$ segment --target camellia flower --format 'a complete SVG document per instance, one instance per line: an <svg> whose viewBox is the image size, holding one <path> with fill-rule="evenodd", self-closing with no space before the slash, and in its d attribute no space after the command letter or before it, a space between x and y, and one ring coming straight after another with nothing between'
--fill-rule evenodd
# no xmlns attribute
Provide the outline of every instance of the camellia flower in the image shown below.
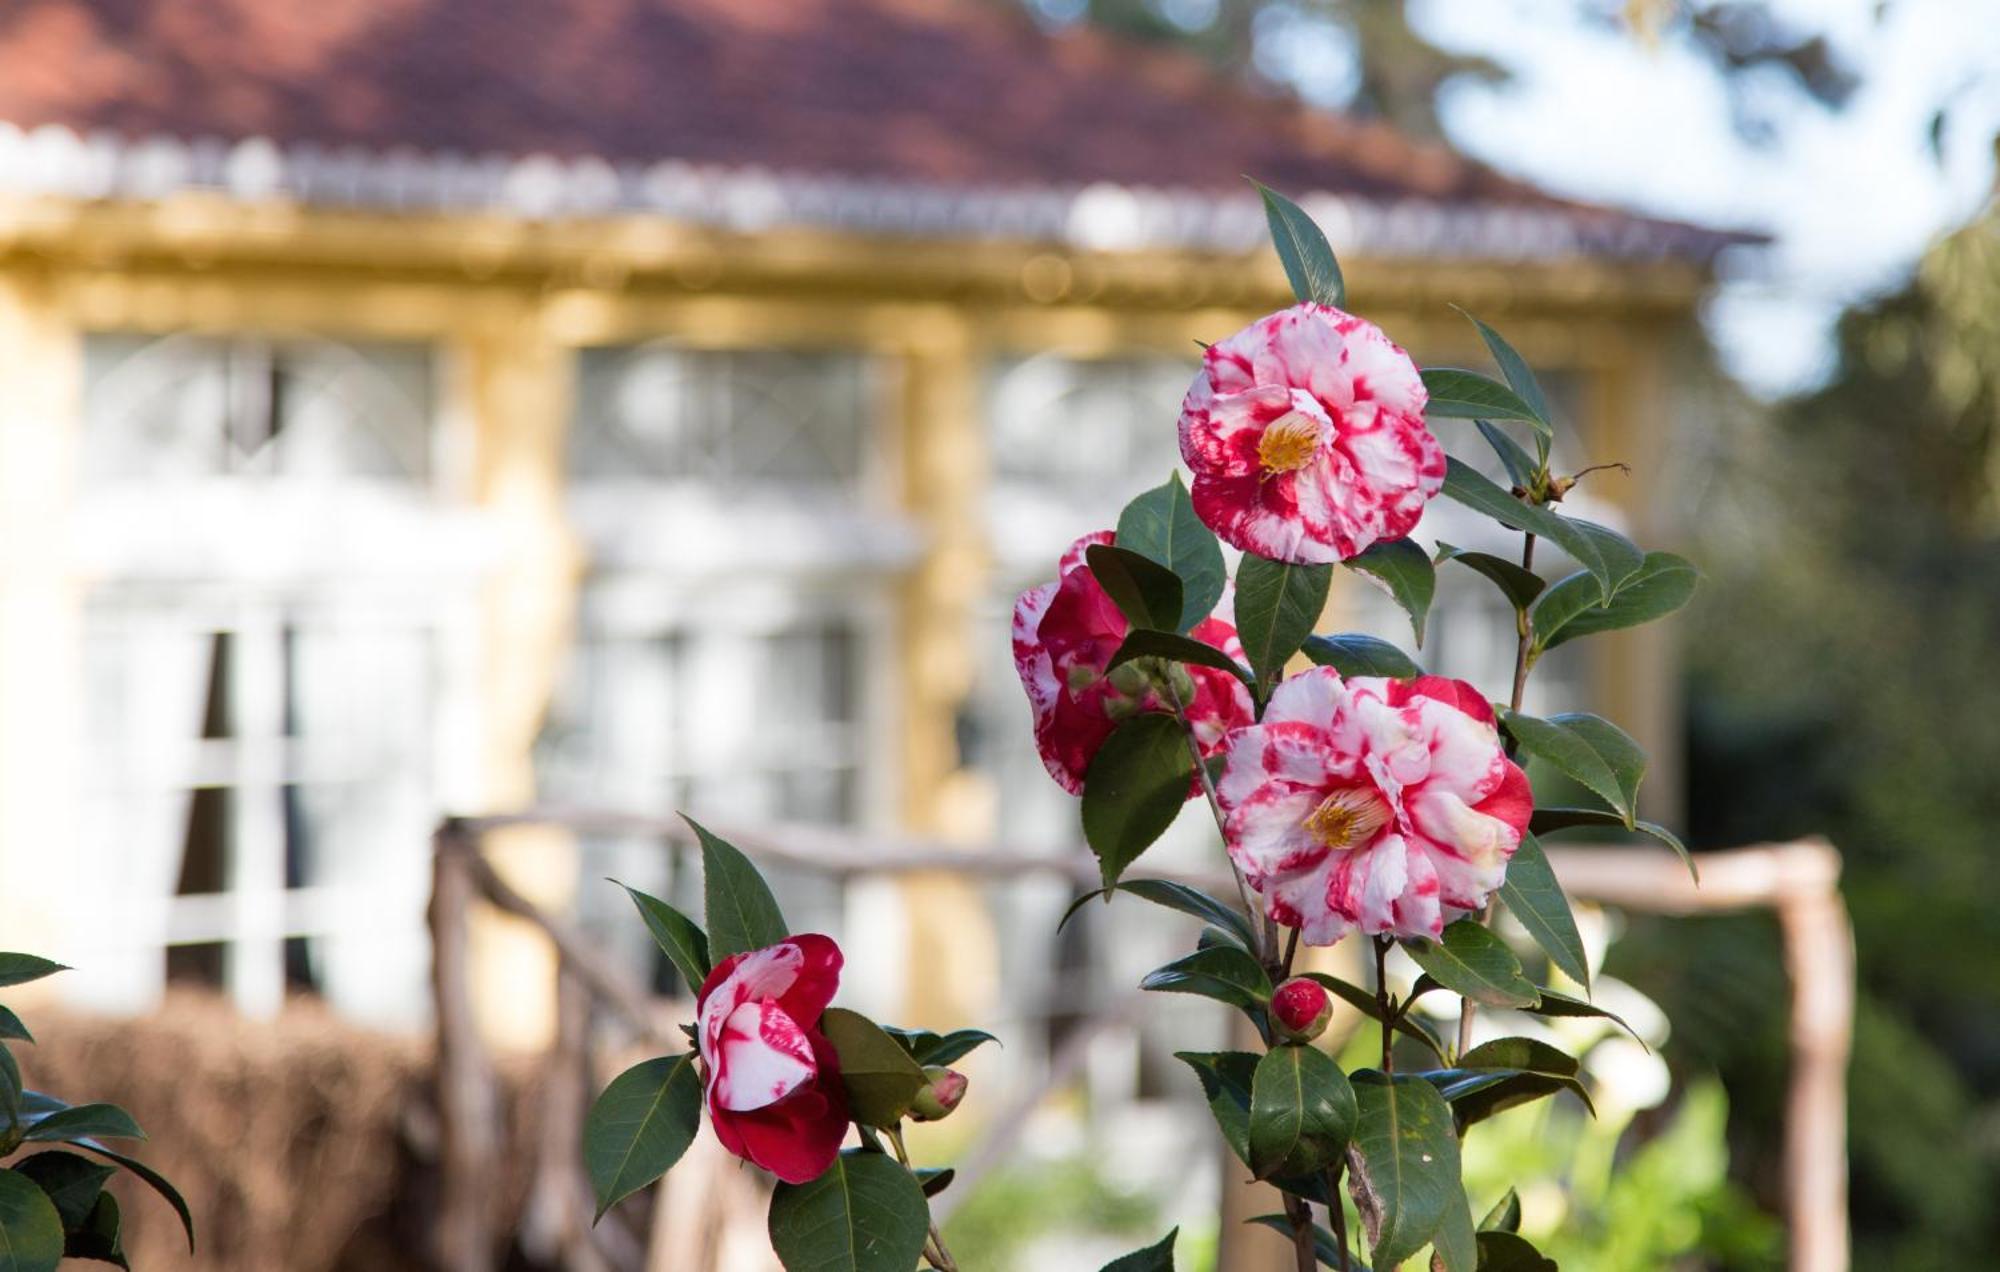
<svg viewBox="0 0 2000 1272"><path fill-rule="evenodd" d="M1255 718L1248 692L1237 678L1220 669L1132 663L1105 671L1130 630L1128 621L1096 580L1084 557L1088 546L1113 542L1111 530L1080 537L1059 561L1059 580L1024 591L1015 604L1012 635L1015 663L1033 710L1036 744L1050 775L1071 794L1082 793L1084 775L1100 747L1119 722L1141 711L1171 711L1177 695L1205 756L1217 751L1230 730ZM1242 661L1245 656L1233 625L1211 617L1194 626L1188 634Z"/></svg>
<svg viewBox="0 0 2000 1272"><path fill-rule="evenodd" d="M833 1047L816 1026L835 992L843 959L837 945L827 936L808 934L728 958L713 969L698 994L698 1049L705 1075L707 1103L718 1138L729 1151L767 1169L785 1182L802 1183L820 1176L834 1161L848 1126L847 1102Z"/></svg>
<svg viewBox="0 0 2000 1272"><path fill-rule="evenodd" d="M1266 317L1206 350L1202 369L1184 399L1179 425L1181 452L1193 473L1191 496L1197 513L1225 542L1269 559L1305 565L1349 559L1378 542L1398 540L1412 531L1427 501L1440 490L1446 469L1444 452L1423 421L1428 396L1413 361L1376 326L1333 307L1304 303Z"/></svg>
<svg viewBox="0 0 2000 1272"><path fill-rule="evenodd" d="M1331 668L1312 668L1279 684L1260 723L1232 734L1218 796L1225 813L1228 852L1277 923L1298 928L1308 944L1330 944L1348 931L1437 940L1448 921L1481 908L1500 883L1533 811L1530 787L1522 770L1506 757L1490 705L1470 684L1431 675L1404 682L1374 677L1343 679Z"/></svg>

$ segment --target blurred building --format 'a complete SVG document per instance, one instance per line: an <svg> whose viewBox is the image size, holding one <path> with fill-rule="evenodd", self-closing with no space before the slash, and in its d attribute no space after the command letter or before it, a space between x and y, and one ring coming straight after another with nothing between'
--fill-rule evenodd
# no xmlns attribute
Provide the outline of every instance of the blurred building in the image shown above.
<svg viewBox="0 0 2000 1272"><path fill-rule="evenodd" d="M0 932L78 966L60 987L85 1004L144 1011L172 977L214 982L254 1014L304 986L361 1021L411 1028L425 1020L427 834L438 815L555 803L698 812L718 822L807 821L1048 849L1075 839L1073 808L1039 770L1007 652L1007 606L1067 545L1176 465L1174 420L1198 347L1290 299L1243 172L1302 197L1344 256L1355 304L1427 363L1483 359L1453 301L1496 323L1542 368L1569 421L1564 461L1628 460L1645 479L1592 481L1593 514L1658 540L1669 532L1640 498L1672 458L1679 359L1723 235L1561 200L1384 129L1235 89L1175 53L1040 29L1006 5L963 0L322 0L318 3L21 0L0 12ZM795 880L796 905L827 924L866 912L878 971L948 930L972 984L1024 999L1057 973L1035 961L1054 910L970 918L951 897L826 896ZM1588 663L1550 659L1545 703L1583 687L1657 756L1650 797L1672 809L1677 730L1667 646L1643 632ZM675 887L652 845L537 841L501 852L524 888L596 912L620 902L599 876ZM1425 661L1497 686L1512 620L1469 581L1445 577ZM546 1011L542 954L497 930L484 947L499 1026L530 1035ZM1387 601L1343 577L1333 621L1409 638Z"/></svg>

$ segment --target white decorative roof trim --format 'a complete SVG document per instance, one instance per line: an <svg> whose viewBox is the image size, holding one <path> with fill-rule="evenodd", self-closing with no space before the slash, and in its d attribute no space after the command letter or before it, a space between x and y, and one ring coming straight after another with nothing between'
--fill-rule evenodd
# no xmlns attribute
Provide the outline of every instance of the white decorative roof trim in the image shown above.
<svg viewBox="0 0 2000 1272"><path fill-rule="evenodd" d="M643 213L739 232L806 227L915 238L1030 240L1103 250L1179 248L1231 252L1257 249L1266 235L1262 207L1254 196L1114 185L972 187L668 161L615 164L602 159L463 154L279 144L261 137L234 141L153 137L132 141L102 131L84 136L58 124L23 129L0 120L0 193L60 195L86 199L151 201L190 190L216 191L247 202L288 199L309 205L395 212L499 212L535 221ZM1490 203L1449 203L1417 198L1386 200L1320 193L1301 200L1341 250L1379 255L1521 260L1582 256L1628 260L1709 259L1735 236L1670 223L1564 209Z"/></svg>

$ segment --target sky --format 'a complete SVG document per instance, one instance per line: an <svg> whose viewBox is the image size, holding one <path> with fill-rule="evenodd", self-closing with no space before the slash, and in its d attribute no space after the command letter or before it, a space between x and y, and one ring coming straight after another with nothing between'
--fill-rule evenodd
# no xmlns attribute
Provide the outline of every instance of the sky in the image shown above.
<svg viewBox="0 0 2000 1272"><path fill-rule="evenodd" d="M1651 47L1625 32L1579 22L1572 0L1416 0L1411 17L1423 34L1449 49L1481 52L1515 71L1513 84L1455 86L1442 105L1443 123L1456 145L1494 165L1564 193L1717 225L1759 229L1775 235L1775 247L1735 267L1709 307L1708 324L1727 366L1751 389L1772 396L1812 386L1831 370L1831 326L1844 305L1898 285L1928 242L1977 211L1994 187L1993 140L2000 131L2000 0L1778 0L1778 11L1829 35L1863 82L1844 110L1828 111L1773 80L1754 84L1780 128L1776 142L1760 147L1742 140L1732 125L1729 98L1712 64L1692 48L1670 40ZM1931 115L1948 96L1953 106L1940 163L1928 140ZM1320 51L1331 84L1338 84L1344 52L1331 46Z"/></svg>

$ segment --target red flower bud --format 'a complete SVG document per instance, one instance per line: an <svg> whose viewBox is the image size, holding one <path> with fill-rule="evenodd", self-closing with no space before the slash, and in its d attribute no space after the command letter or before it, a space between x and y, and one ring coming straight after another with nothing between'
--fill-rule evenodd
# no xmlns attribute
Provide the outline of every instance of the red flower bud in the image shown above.
<svg viewBox="0 0 2000 1272"><path fill-rule="evenodd" d="M1279 1034L1287 1041L1298 1042L1311 1041L1323 1032L1331 1015L1331 1004L1327 992L1320 984L1306 977L1294 977L1283 982L1274 991L1271 1001L1271 1016Z"/></svg>
<svg viewBox="0 0 2000 1272"><path fill-rule="evenodd" d="M968 1080L961 1073L943 1066L933 1065L924 1069L931 1082L916 1098L911 1108L912 1121L933 1122L948 1116L962 1101L968 1086Z"/></svg>

